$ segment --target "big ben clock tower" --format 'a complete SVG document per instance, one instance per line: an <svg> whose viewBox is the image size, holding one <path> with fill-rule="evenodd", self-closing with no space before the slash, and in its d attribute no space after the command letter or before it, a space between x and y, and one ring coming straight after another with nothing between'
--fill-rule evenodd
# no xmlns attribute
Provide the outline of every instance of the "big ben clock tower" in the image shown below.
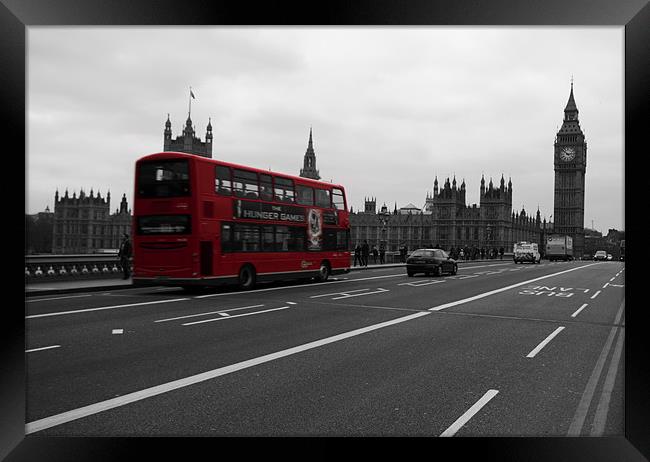
<svg viewBox="0 0 650 462"><path fill-rule="evenodd" d="M584 213L585 191L585 179L587 152L587 145L578 120L578 110L574 99L573 88L573 82L571 82L571 90L568 102L564 110L564 118L562 126L556 136L554 146L554 165L555 175L554 198L554 233L568 235L573 238L573 253L575 258L582 257L584 250Z"/></svg>

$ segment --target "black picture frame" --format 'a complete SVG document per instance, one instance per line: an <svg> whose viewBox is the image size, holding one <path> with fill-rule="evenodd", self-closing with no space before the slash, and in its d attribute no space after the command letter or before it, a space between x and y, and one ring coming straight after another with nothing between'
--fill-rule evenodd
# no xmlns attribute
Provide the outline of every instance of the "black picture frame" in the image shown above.
<svg viewBox="0 0 650 462"><path fill-rule="evenodd" d="M26 27L45 25L232 25L247 24L304 25L364 25L563 26L625 26L625 152L625 197L639 200L637 208L625 206L625 227L628 252L626 257L625 438L503 438L419 439L417 446L429 456L451 450L456 460L471 455L490 460L645 461L650 455L648 407L650 392L647 336L644 331L647 317L639 289L642 258L646 253L640 222L645 214L642 187L650 174L638 167L649 149L641 143L647 128L648 115L650 8L646 0L612 2L608 0L551 0L543 2L532 0L479 0L347 1L332 1L298 6L290 3L268 2L259 4L189 0L183 2L161 1L1 0L0 15L2 70L0 74L0 114L4 136L12 142L2 153L15 161L25 155L26 63ZM0 456L9 461L35 460L54 461L154 458L151 451L164 459L183 456L187 459L202 450L212 451L223 443L207 438L72 438L24 436L25 396L24 316L14 304L4 304L2 335L0 389ZM310 452L318 447L322 455L335 453L326 442L309 443ZM385 442L374 439L369 446L381 451ZM9 288L19 271L10 272ZM8 197L11 206L19 202Z"/></svg>

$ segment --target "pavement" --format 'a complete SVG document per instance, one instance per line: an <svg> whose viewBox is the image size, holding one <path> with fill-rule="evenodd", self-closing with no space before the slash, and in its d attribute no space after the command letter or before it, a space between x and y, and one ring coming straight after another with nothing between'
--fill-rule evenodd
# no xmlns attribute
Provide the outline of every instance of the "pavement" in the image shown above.
<svg viewBox="0 0 650 462"><path fill-rule="evenodd" d="M31 282L25 285L25 297L44 295L65 294L69 293L127 289L134 287L132 279L99 279L56 281L45 279ZM352 266L350 271L360 271L368 269L386 268L393 267L403 267L405 263L392 263L388 264L370 264L366 267ZM468 263L475 263L489 261L501 261L500 260L481 260L461 261L457 262L461 265ZM511 260L504 258L504 260Z"/></svg>

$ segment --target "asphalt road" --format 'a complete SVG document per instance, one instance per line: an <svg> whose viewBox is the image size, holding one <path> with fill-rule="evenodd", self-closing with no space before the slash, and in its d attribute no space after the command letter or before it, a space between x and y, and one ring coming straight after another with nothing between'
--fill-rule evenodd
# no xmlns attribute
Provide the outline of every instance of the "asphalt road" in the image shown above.
<svg viewBox="0 0 650 462"><path fill-rule="evenodd" d="M615 262L560 262L535 265L498 261L463 264L456 276L407 277L404 267L362 270L322 283L267 285L245 293L234 288L192 295L175 288L138 288L108 292L32 297L26 300L27 435L194 435L525 436L624 436L624 263Z"/></svg>

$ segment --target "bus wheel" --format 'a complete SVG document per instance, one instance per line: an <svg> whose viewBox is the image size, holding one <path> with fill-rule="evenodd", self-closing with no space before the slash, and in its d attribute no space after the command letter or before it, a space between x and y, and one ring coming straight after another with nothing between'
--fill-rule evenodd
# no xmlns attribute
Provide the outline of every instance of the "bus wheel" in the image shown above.
<svg viewBox="0 0 650 462"><path fill-rule="evenodd" d="M330 270L329 262L323 261L320 266L318 276L315 277L316 281L320 282L324 282L328 280L331 271Z"/></svg>
<svg viewBox="0 0 650 462"><path fill-rule="evenodd" d="M238 278L240 288L244 290L248 290L255 286L255 271L251 265L244 265L239 272L239 280Z"/></svg>

